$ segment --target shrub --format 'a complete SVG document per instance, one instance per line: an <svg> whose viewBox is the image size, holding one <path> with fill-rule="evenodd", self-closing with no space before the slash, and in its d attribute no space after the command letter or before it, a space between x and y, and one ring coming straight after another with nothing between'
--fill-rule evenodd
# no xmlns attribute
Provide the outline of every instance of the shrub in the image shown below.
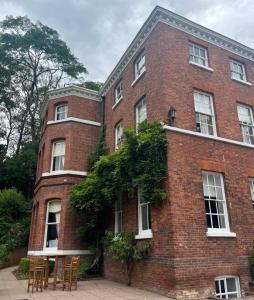
<svg viewBox="0 0 254 300"><path fill-rule="evenodd" d="M87 259L82 259L80 262L78 273L78 278L82 280L83 279L87 278L88 272L90 270L92 261L90 258L85 258Z"/></svg>
<svg viewBox="0 0 254 300"><path fill-rule="evenodd" d="M112 231L107 231L106 234L105 241L109 251L113 259L119 260L125 264L127 273L128 281L128 286L132 285L131 284L131 278L134 265L136 261L142 260L146 258L150 255L151 249L151 241L146 241L138 244L133 233L124 232L116 235Z"/></svg>
<svg viewBox="0 0 254 300"><path fill-rule="evenodd" d="M20 259L19 268L18 267L19 272L23 274L27 274L29 270L30 259L26 257Z"/></svg>

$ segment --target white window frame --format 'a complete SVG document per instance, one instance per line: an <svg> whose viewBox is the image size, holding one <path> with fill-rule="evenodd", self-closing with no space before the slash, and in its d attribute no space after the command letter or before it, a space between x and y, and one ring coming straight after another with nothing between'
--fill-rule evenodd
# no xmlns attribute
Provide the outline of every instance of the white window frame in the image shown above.
<svg viewBox="0 0 254 300"><path fill-rule="evenodd" d="M241 297L240 281L238 276L225 275L225 276L216 277L215 280L215 285L217 280L218 284L219 290L219 292L218 294L215 290L216 297L217 297L220 299L231 299L227 296L234 294L237 294L237 298ZM231 278L235 279L236 290L233 292L228 292L227 279L233 279ZM224 281L224 283L225 293L221 292L221 285L220 281Z"/></svg>
<svg viewBox="0 0 254 300"><path fill-rule="evenodd" d="M51 162L51 172L53 173L57 172L55 173L63 171L65 166L65 159L66 145L65 140L56 140L58 141L54 141L52 147ZM60 155L63 156L63 169L53 170L53 167L54 157L58 157L56 156L54 156L54 152L55 146L58 143L64 143L64 155Z"/></svg>
<svg viewBox="0 0 254 300"><path fill-rule="evenodd" d="M134 65L135 73L135 80L141 76L146 70L145 61L145 54L143 50L142 53L139 55L135 61ZM139 63L143 60L144 60L142 65L140 66L142 67L139 67Z"/></svg>
<svg viewBox="0 0 254 300"><path fill-rule="evenodd" d="M138 131L138 128L139 124L147 120L147 104L146 97L143 97L136 105L136 131ZM145 117L146 115L145 119L141 120L140 119L140 110L143 110L141 109L145 109Z"/></svg>
<svg viewBox="0 0 254 300"><path fill-rule="evenodd" d="M63 103L63 104L56 105L55 112L55 121L60 121L66 119L68 116L68 107L67 103ZM62 108L63 107L66 109L62 112L60 112L58 111L60 107L61 108ZM60 118L57 117L60 115L61 115L64 114L64 117L60 119Z"/></svg>
<svg viewBox="0 0 254 300"><path fill-rule="evenodd" d="M136 239L140 239L151 238L153 237L151 225L151 219L150 222L150 228L145 230L143 230L142 217L142 207L145 206L147 207L148 221L149 219L149 210L150 212L150 217L151 215L151 206L150 202L145 203L141 203L141 198L140 189L138 189L138 234L136 237Z"/></svg>
<svg viewBox="0 0 254 300"><path fill-rule="evenodd" d="M229 65L230 63L231 79L233 79L242 82L247 82L247 79L245 65L242 63L238 61L231 59L230 58ZM242 72L234 70L234 67L241 68L242 70Z"/></svg>
<svg viewBox="0 0 254 300"><path fill-rule="evenodd" d="M251 196L252 204L254 207L254 178L249 178L249 185Z"/></svg>
<svg viewBox="0 0 254 300"><path fill-rule="evenodd" d="M243 142L249 144L254 145L254 123L252 107L247 105L239 104L237 104L237 110L238 118L240 126L241 134L242 134L242 138ZM248 123L240 121L239 113L238 111L238 107L242 107L249 110L251 119L251 123ZM246 128L246 127L250 130L252 130L253 135L249 134L248 135L244 134L247 133L243 131L243 127ZM251 142L251 136L253 136L253 142Z"/></svg>
<svg viewBox="0 0 254 300"><path fill-rule="evenodd" d="M61 211L62 209L61 204L61 200L51 200L47 202L47 207L46 214L45 225L44 242L44 250L57 250L58 248L58 244L59 240L58 238L57 247L47 247L46 245L47 241L48 225L59 225L59 234L57 235L60 235L60 231L61 217ZM51 202L56 202L60 203L60 218L59 222L53 222L49 223L48 221L49 213L49 206Z"/></svg>
<svg viewBox="0 0 254 300"><path fill-rule="evenodd" d="M116 201L115 202L115 234L118 234L123 232L123 205L122 194L119 194ZM119 217L120 215L120 220L121 224L119 224ZM119 231L119 226L122 229L120 230ZM119 201L119 206L118 204ZM119 208L121 209L118 209Z"/></svg>
<svg viewBox="0 0 254 300"><path fill-rule="evenodd" d="M211 94L203 92L198 90L194 90L193 94L194 102L195 113L196 127L197 130L197 113L201 119L202 115L204 116L210 116L212 121L212 126L211 126L213 130L213 134L209 134L209 133L202 132L202 125L200 128L200 133L204 135L208 135L217 136L217 132L215 116L214 110L213 97ZM198 95L204 96L209 98L210 106L211 110L211 114L209 115L203 113L196 110L196 100L195 100ZM206 125L206 123L204 123L202 124Z"/></svg>
<svg viewBox="0 0 254 300"><path fill-rule="evenodd" d="M204 171L202 173L203 190L203 194L205 205L205 211L207 227L207 236L218 236L224 237L222 236L235 237L235 233L231 232L230 231L229 220L227 204L225 193L225 189L223 176L221 173ZM218 192L217 188L221 189L221 193L222 199L218 199L205 198L205 186L206 186L210 195L210 189L215 189L216 197ZM213 224L212 215L221 216L219 215L224 216L224 219L225 227L218 228L213 226ZM220 181L220 186L205 184L208 181L205 181L206 176L215 176L215 175L219 175ZM216 214L211 212L211 201L216 201L216 208L217 212ZM218 203L222 203L223 213L219 213L218 210ZM208 215L210 217L211 227L208 227L207 219ZM207 212L206 207L206 202L208 202L209 208L209 213ZM220 221L218 216L218 225ZM215 177L214 178L214 183L215 181Z"/></svg>
<svg viewBox="0 0 254 300"><path fill-rule="evenodd" d="M207 68L209 68L208 57L208 52L207 48L204 47L200 45L196 44L192 42L189 42L189 62L196 65ZM204 51L205 55L203 58L200 54L201 50ZM198 52L198 54L195 54L195 50L199 51ZM193 52L191 54L191 47Z"/></svg>
<svg viewBox="0 0 254 300"><path fill-rule="evenodd" d="M123 84L122 80L116 85L115 90L115 104L116 104L122 100L123 98Z"/></svg>
<svg viewBox="0 0 254 300"><path fill-rule="evenodd" d="M118 122L118 123L115 127L115 150L118 150L122 142L123 138L123 124L122 122Z"/></svg>

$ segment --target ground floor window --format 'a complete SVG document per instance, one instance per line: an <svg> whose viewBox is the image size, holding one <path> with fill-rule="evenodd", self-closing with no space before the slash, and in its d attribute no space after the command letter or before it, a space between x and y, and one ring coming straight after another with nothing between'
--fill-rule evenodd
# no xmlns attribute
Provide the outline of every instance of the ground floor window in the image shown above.
<svg viewBox="0 0 254 300"><path fill-rule="evenodd" d="M122 199L122 194L120 194L117 198L116 202L115 203L115 233L117 234L122 232L123 230L123 216Z"/></svg>
<svg viewBox="0 0 254 300"><path fill-rule="evenodd" d="M60 221L61 206L61 202L57 200L52 201L48 202L47 208L46 225L45 247L46 248L57 248L58 246L59 233Z"/></svg>
<svg viewBox="0 0 254 300"><path fill-rule="evenodd" d="M226 299L237 298L241 296L240 293L240 288L239 277L235 276L223 276L215 279L216 295L218 298L222 299Z"/></svg>
<svg viewBox="0 0 254 300"><path fill-rule="evenodd" d="M140 190L138 190L138 218L139 234L142 235L151 235L151 211L150 202L144 201L144 200L141 195Z"/></svg>

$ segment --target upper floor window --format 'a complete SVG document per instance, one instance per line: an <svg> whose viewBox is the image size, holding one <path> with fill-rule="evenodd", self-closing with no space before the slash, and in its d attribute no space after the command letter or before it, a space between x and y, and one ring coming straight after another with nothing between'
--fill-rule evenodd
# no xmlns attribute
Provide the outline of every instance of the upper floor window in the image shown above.
<svg viewBox="0 0 254 300"><path fill-rule="evenodd" d="M253 116L251 107L244 105L238 104L237 107L238 116L241 130L243 141L244 142L250 144L254 144L254 134L253 127L254 125L253 120Z"/></svg>
<svg viewBox="0 0 254 300"><path fill-rule="evenodd" d="M65 141L56 141L55 143L54 141L52 152L52 171L57 171L64 170L65 152Z"/></svg>
<svg viewBox="0 0 254 300"><path fill-rule="evenodd" d="M121 233L123 230L123 216L122 199L122 194L120 194L117 198L116 202L115 203L115 233Z"/></svg>
<svg viewBox="0 0 254 300"><path fill-rule="evenodd" d="M237 61L231 59L230 61L231 77L233 79L239 80L242 81L247 81L246 77L246 73L244 64L241 63Z"/></svg>
<svg viewBox="0 0 254 300"><path fill-rule="evenodd" d="M220 276L222 277L215 278L216 297L217 297L220 299L226 299L237 298L241 296L240 289L239 277L237 276Z"/></svg>
<svg viewBox="0 0 254 300"><path fill-rule="evenodd" d="M55 120L62 120L67 118L68 110L68 105L66 104L61 104L56 106L55 116Z"/></svg>
<svg viewBox="0 0 254 300"><path fill-rule="evenodd" d="M249 181L250 190L251 194L252 203L254 206L254 180L252 177Z"/></svg>
<svg viewBox="0 0 254 300"><path fill-rule="evenodd" d="M225 231L229 232L229 225L227 207L225 196L223 177L221 173L207 172L202 172L203 182L203 189L205 205L208 233L215 233L221 231L221 232Z"/></svg>
<svg viewBox="0 0 254 300"><path fill-rule="evenodd" d="M138 125L147 119L147 108L146 99L144 96L144 98L140 100L136 106L136 128L138 128Z"/></svg>
<svg viewBox="0 0 254 300"><path fill-rule="evenodd" d="M216 135L216 128L214 112L212 95L198 91L194 91L194 101L195 107L196 123L196 127L197 131L203 134L210 135Z"/></svg>
<svg viewBox="0 0 254 300"><path fill-rule="evenodd" d="M140 188L138 191L138 221L139 235L141 236L152 237L151 222L151 211L150 202L145 201L142 197L141 195Z"/></svg>
<svg viewBox="0 0 254 300"><path fill-rule="evenodd" d="M116 125L115 130L115 148L116 150L119 149L120 146L122 142L123 136L123 126L122 122L120 122Z"/></svg>
<svg viewBox="0 0 254 300"><path fill-rule="evenodd" d="M59 235L60 219L61 206L61 202L57 200L52 201L48 202L47 210L46 223L46 228L45 233L46 231L45 242L45 248L57 248L58 244Z"/></svg>
<svg viewBox="0 0 254 300"><path fill-rule="evenodd" d="M135 79L139 77L140 75L141 77L141 74L145 72L146 68L145 67L145 55L143 51L138 57L135 62Z"/></svg>
<svg viewBox="0 0 254 300"><path fill-rule="evenodd" d="M123 85L122 81L120 81L115 88L115 103L118 103L123 97Z"/></svg>
<svg viewBox="0 0 254 300"><path fill-rule="evenodd" d="M206 48L199 45L193 43L189 43L189 61L196 64L203 66L208 67L208 57L207 50Z"/></svg>

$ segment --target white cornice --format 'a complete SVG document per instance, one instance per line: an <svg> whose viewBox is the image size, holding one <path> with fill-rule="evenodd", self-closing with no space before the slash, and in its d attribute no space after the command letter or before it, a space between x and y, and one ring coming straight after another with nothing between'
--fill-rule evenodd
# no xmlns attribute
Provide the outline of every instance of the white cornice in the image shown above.
<svg viewBox="0 0 254 300"><path fill-rule="evenodd" d="M100 91L102 95L106 93L116 81L122 72L142 45L158 22L161 22L203 40L249 60L254 61L254 49L248 47L231 39L213 31L187 19L168 10L158 6L157 5L139 31L134 39L121 58L116 66L108 77L105 83L102 87Z"/></svg>
<svg viewBox="0 0 254 300"><path fill-rule="evenodd" d="M101 125L101 123L89 120L78 118L72 117L68 117L68 118L60 120L51 120L47 122L47 125L51 125L56 124L67 122L74 122L90 125L96 126L100 127Z"/></svg>
<svg viewBox="0 0 254 300"><path fill-rule="evenodd" d="M48 94L49 100L54 99L61 97L67 96L74 95L87 99L91 100L100 101L100 99L98 93L96 91L73 85L72 86L68 86L66 87L53 90L49 91Z"/></svg>
<svg viewBox="0 0 254 300"><path fill-rule="evenodd" d="M194 136L207 139L213 140L217 141L231 144L248 148L254 149L254 145L245 143L230 139L224 138L217 136L209 135L205 135L201 133L193 131L175 127L164 125L163 128L170 131L188 135Z"/></svg>

